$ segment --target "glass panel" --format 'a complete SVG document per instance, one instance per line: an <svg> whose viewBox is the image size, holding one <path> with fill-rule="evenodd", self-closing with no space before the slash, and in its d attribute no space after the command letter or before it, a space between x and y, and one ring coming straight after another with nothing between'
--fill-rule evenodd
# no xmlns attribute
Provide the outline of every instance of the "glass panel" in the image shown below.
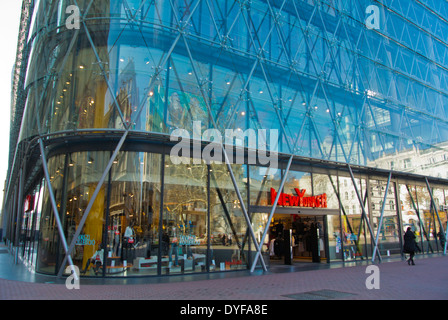
<svg viewBox="0 0 448 320"><path fill-rule="evenodd" d="M36 270L43 273L54 274L58 265L57 256L58 258L59 239L59 235L53 209L50 198L49 192L46 181L45 186L42 205L42 212L40 221L39 244ZM48 164L48 169L52 186L55 196L56 203L59 209L61 207L62 193L63 175L62 171L64 167L65 156L61 155L49 159Z"/></svg>
<svg viewBox="0 0 448 320"><path fill-rule="evenodd" d="M327 223L328 247L329 258L331 261L338 260L342 260L343 256L342 245L342 241L340 217L339 215L326 215ZM327 208L332 209L339 209L339 202L337 196L337 177L323 174L313 174L313 182L314 194L318 195L326 193L327 197Z"/></svg>
<svg viewBox="0 0 448 320"><path fill-rule="evenodd" d="M342 246L345 261L348 261L366 257L366 243L370 243L370 235L368 230L362 217L362 209L355 191L351 178L347 177L339 177L339 192L340 192L342 216L341 215L342 225ZM356 179L356 187L362 198L365 198L365 187L361 189L361 183L360 179ZM367 214L367 206L365 201L364 206Z"/></svg>
<svg viewBox="0 0 448 320"><path fill-rule="evenodd" d="M389 188L384 208L382 227L379 230L379 224L381 216L381 210L383 203L386 190L387 181L379 180L370 180L370 194L372 221L372 228L376 237L378 232L380 233L379 238L378 249L382 257L383 256L387 256L394 253L401 253L402 247L401 249L400 233L398 221L394 182L390 182Z"/></svg>
<svg viewBox="0 0 448 320"><path fill-rule="evenodd" d="M388 169L393 162L395 167L434 176L440 175L440 171L422 165L422 161L442 164L448 132L446 125L445 95L441 90L446 82L446 71L441 67L446 61L446 48L442 42L432 41L424 27L439 35L447 28L437 23L429 23L434 17L432 10L421 10L423 30L405 21L415 21L415 3L410 1L396 6L403 10L385 12L387 19L381 19L380 30L397 41L390 42L374 32L365 38L357 24L365 18L364 2L330 2L322 7L311 1L285 5L255 1L245 3L218 1L182 3L131 0L97 1L77 1L82 13L86 14L89 36L82 30L71 46L73 32L63 32L65 22L70 15L62 9L74 1L41 1L34 18L36 22L25 86L29 90L24 125L33 122L38 109L42 133L74 129L123 128L122 120L138 131L166 132L175 127L191 128L191 119L209 120L204 100L208 98L219 127L231 122L234 129L278 129L280 136L278 150L288 153L296 140L297 154L328 160L341 161ZM37 125L23 127L21 140L31 136L37 131ZM172 121L168 106L181 106L178 119ZM177 31L189 35L176 43ZM403 34L397 31L405 24L408 31ZM424 56L429 56L441 65L434 65ZM136 111L142 106L146 107L139 118ZM343 19L342 11L351 19ZM263 64L253 63L262 58ZM359 59L360 52L366 59Z"/></svg>
<svg viewBox="0 0 448 320"><path fill-rule="evenodd" d="M100 179L110 158L110 152L81 152L68 155L67 163L66 198L64 223L67 242L70 244L89 203L94 193ZM105 223L105 211L107 200L107 180L100 189L78 238L72 255L73 263L79 267L82 275L91 276L100 276L107 272L104 270L105 257L105 236L104 231Z"/></svg>
<svg viewBox="0 0 448 320"><path fill-rule="evenodd" d="M249 260L248 255L251 241L251 237L247 230L247 224L236 192L227 167L225 164L211 164L210 169L210 271L224 271L242 269L248 268ZM238 185L239 190L243 199L247 199L247 171L245 165L232 165L232 170ZM261 229L265 226L255 213L252 217L253 225L256 230L256 234L260 237L262 233ZM244 204L247 210L247 200ZM257 241L262 240L258 237Z"/></svg>
<svg viewBox="0 0 448 320"><path fill-rule="evenodd" d="M435 231L435 225L436 221L435 214L433 207L431 204L431 197L428 190L426 186L416 186L417 194L417 198L418 206L420 210L420 215L423 224L423 228L424 244L422 248L423 252L432 253L437 250L437 237Z"/></svg>
<svg viewBox="0 0 448 320"><path fill-rule="evenodd" d="M107 275L123 276L124 265L129 267L124 275L157 275L160 248L159 237L161 182L160 175L161 155L157 154L138 152L120 152L117 157L112 167L109 213L107 224Z"/></svg>
<svg viewBox="0 0 448 320"><path fill-rule="evenodd" d="M437 247L439 252L444 250L445 240L445 235L447 224L447 218L446 207L444 194L444 189L440 188L434 188L432 191L434 200L436 205L438 216L438 218L436 214L435 221L435 226L434 233L438 240Z"/></svg>
<svg viewBox="0 0 448 320"><path fill-rule="evenodd" d="M295 196L298 196L296 189L302 194L303 194L302 198L313 196L313 191L312 185L311 174L306 172L302 172L294 171L290 170L284 185L283 192L287 194L291 194ZM284 201L283 205L289 206L290 205L289 201ZM300 206L300 202L299 204L295 206ZM303 202L303 206L305 206Z"/></svg>
<svg viewBox="0 0 448 320"><path fill-rule="evenodd" d="M424 224L422 218L424 218L419 210L418 203L418 194L422 193L417 191L416 186L400 184L400 197L402 206L403 234L404 234L409 226L416 236L416 242L420 249L420 251L423 246L424 238Z"/></svg>
<svg viewBox="0 0 448 320"><path fill-rule="evenodd" d="M208 127L208 110L202 94L197 88L197 77L202 77L200 73L204 73L204 82L208 75L208 65L197 63L194 68L188 58L178 55L173 55L171 60L170 70L168 100L167 126L170 132L176 128L186 129L192 135L201 133L194 131L193 127L194 121L200 122L199 128L204 129ZM199 73L198 76L195 72Z"/></svg>
<svg viewBox="0 0 448 320"><path fill-rule="evenodd" d="M44 182L43 180L36 190L33 201L33 219L30 232L30 243L28 255L28 260L33 268L36 266L36 262L38 246L38 239L40 227L40 223L42 214L42 204L45 189L43 184Z"/></svg>
<svg viewBox="0 0 448 320"><path fill-rule="evenodd" d="M227 69L222 68L218 66L214 66L213 71L212 93L211 102L212 115L215 120L217 125L223 136L225 136L225 129L232 128L236 129L239 128L246 131L249 117L249 113L247 109L247 102L242 92L244 85L241 76L237 73Z"/></svg>
<svg viewBox="0 0 448 320"><path fill-rule="evenodd" d="M280 185L281 179L281 171L275 168L262 167L256 166L249 166L250 175L250 204L257 206L267 206L272 205L271 198L271 188L278 191Z"/></svg>
<svg viewBox="0 0 448 320"><path fill-rule="evenodd" d="M249 166L250 188L250 206L272 206L272 199L271 188L278 192L281 182L281 171L275 168L271 168L258 166ZM256 233L257 241L262 244L262 253L267 263L270 259L266 257L269 252L269 245L273 237L270 232L267 234L265 239L261 239L265 227L267 223L272 223L266 220L270 217L268 213L261 213L254 211L256 212L251 212L251 218L253 222L254 230ZM251 257L253 260L255 253L255 247L251 240ZM258 262L257 266L261 266L260 262Z"/></svg>
<svg viewBox="0 0 448 320"><path fill-rule="evenodd" d="M162 274L176 274L183 273L202 272L206 271L208 221L207 217L208 207L207 187L208 169L204 163L196 164L173 164L170 157L166 157L165 163L164 194L163 228L162 245Z"/></svg>
<svg viewBox="0 0 448 320"><path fill-rule="evenodd" d="M25 262L31 266L35 267L37 248L38 243L36 237L38 234L38 226L41 218L42 206L42 200L43 192L44 188L39 184L35 189L33 193L26 196L25 198L24 213L24 217L22 223L22 237L21 241L23 241L22 254Z"/></svg>

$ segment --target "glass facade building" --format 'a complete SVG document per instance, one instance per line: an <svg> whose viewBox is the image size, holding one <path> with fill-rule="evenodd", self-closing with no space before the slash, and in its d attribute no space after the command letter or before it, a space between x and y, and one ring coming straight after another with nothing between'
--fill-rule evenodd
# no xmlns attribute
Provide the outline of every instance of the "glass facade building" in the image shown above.
<svg viewBox="0 0 448 320"><path fill-rule="evenodd" d="M412 227L422 251L430 254L445 251L448 196L448 3L436 0L97 0L23 1L22 33L14 81L10 163L3 207L3 233L7 240L37 272L64 276L76 265L84 276L152 276L266 268L277 259L328 262L367 260L402 253L402 241L405 228Z"/></svg>

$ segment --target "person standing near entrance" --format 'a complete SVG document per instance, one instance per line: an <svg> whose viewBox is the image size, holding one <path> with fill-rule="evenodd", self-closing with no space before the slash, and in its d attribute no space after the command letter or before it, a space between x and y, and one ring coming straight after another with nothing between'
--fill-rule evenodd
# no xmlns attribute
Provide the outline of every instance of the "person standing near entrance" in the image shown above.
<svg viewBox="0 0 448 320"><path fill-rule="evenodd" d="M416 238L410 227L408 227L406 232L404 236L404 253L409 253L410 257L407 261L409 266L410 264L415 265L413 258L415 254L416 246L415 240Z"/></svg>

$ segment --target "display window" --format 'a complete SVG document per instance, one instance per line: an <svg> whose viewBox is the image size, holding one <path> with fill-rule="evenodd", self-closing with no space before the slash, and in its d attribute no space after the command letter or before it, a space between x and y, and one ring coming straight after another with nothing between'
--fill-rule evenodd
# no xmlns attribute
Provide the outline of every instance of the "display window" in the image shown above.
<svg viewBox="0 0 448 320"><path fill-rule="evenodd" d="M220 163L209 163L188 158L173 162L169 154L123 151L118 153L101 187L97 187L111 156L111 151L84 151L53 156L47 161L52 187L68 245L75 243L71 258L83 276L108 277L153 276L238 270L246 270L250 268L257 253L255 247L260 246L263 259L269 264L283 262L286 255L282 244L288 243L292 260L302 262L353 261L367 259L373 252L373 239L371 233L379 238L378 248L382 257L401 253L401 239L404 229L412 227L422 252L437 252L443 250L443 238L438 234L446 228L446 189L432 188L434 204L426 187L391 181L386 191L387 181L371 177L356 177L353 184L352 177L290 170L272 218L268 220L284 171L269 174L269 168L250 165L231 165L231 174L227 165ZM32 195L25 198L21 232L22 251L41 273L55 274L60 270L65 256L61 244L47 185L43 179ZM316 199L325 194L325 206ZM362 207L359 201L358 194L364 200ZM254 235L249 231L248 218Z"/></svg>
<svg viewBox="0 0 448 320"><path fill-rule="evenodd" d="M166 157L164 164L164 198L162 222L162 240L161 244L162 256L161 266L162 270L162 274L175 274L184 273L205 272L206 268L208 233L208 203L207 190L208 168L205 163L175 164L171 161L170 157Z"/></svg>
<svg viewBox="0 0 448 320"><path fill-rule="evenodd" d="M400 184L400 195L401 207L402 225L403 233L409 226L415 234L419 252L432 253L444 250L445 243L443 235L443 229L446 233L446 223L447 219L445 199L446 190L439 188L435 188L431 190L432 194L432 199L427 187L422 185ZM434 205L431 203L434 198Z"/></svg>
<svg viewBox="0 0 448 320"><path fill-rule="evenodd" d="M336 215L327 215L325 218L324 224L327 229L326 235L328 239L328 259L331 261L340 261L343 257L341 230L341 225L340 214ZM313 173L313 190L315 194L326 194L327 202L327 208L330 209L339 210L339 202L337 194L337 177L333 175Z"/></svg>
<svg viewBox="0 0 448 320"><path fill-rule="evenodd" d="M36 268L37 271L43 273L54 274L58 265L59 247L59 235L52 206L47 183L45 183L42 201L42 211L39 224L39 244L37 253ZM53 157L48 161L48 169L50 177L50 181L54 190L62 190L64 181L63 176L63 170L65 162L65 155ZM55 200L59 208L63 200L62 192L55 192Z"/></svg>
<svg viewBox="0 0 448 320"><path fill-rule="evenodd" d="M249 258L250 251L253 246L251 242L250 236L247 232L247 225L242 206L239 200L232 181L231 177L225 164L213 164L209 166L210 182L210 271L227 271L232 270L247 269L249 265ZM232 165L232 171L246 209L248 208L247 203L247 165ZM252 216L253 221L255 221L254 217Z"/></svg>
<svg viewBox="0 0 448 320"><path fill-rule="evenodd" d="M74 263L79 269L81 274L90 275L101 275L104 264L105 247L103 238L105 225L105 210L107 202L108 185L103 183L94 201L92 200L97 186L105 169L110 156L110 152L80 152L68 154L64 165L66 178L64 180L64 186L61 190L55 189L55 193L64 192L65 198L61 205L61 211L65 213L61 218L64 227L64 231L69 247L72 242L75 243L72 255L72 259ZM90 212L87 216L84 225L77 236L76 233L87 209L91 201L93 201ZM59 258L60 264L64 256L62 250Z"/></svg>
<svg viewBox="0 0 448 320"><path fill-rule="evenodd" d="M355 184L350 177L341 176L338 178L339 182L339 196L341 200L341 240L344 261L348 261L360 259L365 259L367 256L367 249L366 245L371 243L371 237L366 220L369 216L368 204L366 194L366 183L365 179L359 178L355 178ZM364 214L356 190L363 200Z"/></svg>
<svg viewBox="0 0 448 320"><path fill-rule="evenodd" d="M140 152L120 152L117 157L111 169L110 193L108 195L108 211L106 215L106 228L107 262L106 271L107 275L116 276L143 275L158 275L159 252L161 247L159 234L160 226L160 214L161 182L160 171L162 158L160 154L156 154Z"/></svg>

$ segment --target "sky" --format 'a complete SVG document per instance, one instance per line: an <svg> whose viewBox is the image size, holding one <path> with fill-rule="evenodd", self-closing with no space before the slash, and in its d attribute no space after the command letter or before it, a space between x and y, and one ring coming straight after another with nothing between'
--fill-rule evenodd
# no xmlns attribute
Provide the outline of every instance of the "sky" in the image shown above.
<svg viewBox="0 0 448 320"><path fill-rule="evenodd" d="M0 10L1 14L0 23L1 37L2 47L0 51L0 104L2 112L0 119L0 182L2 192L0 192L0 209L3 202L3 188L6 177L8 166L9 144L10 115L11 99L11 78L13 67L15 62L19 27L21 14L22 0L2 0L0 3Z"/></svg>

